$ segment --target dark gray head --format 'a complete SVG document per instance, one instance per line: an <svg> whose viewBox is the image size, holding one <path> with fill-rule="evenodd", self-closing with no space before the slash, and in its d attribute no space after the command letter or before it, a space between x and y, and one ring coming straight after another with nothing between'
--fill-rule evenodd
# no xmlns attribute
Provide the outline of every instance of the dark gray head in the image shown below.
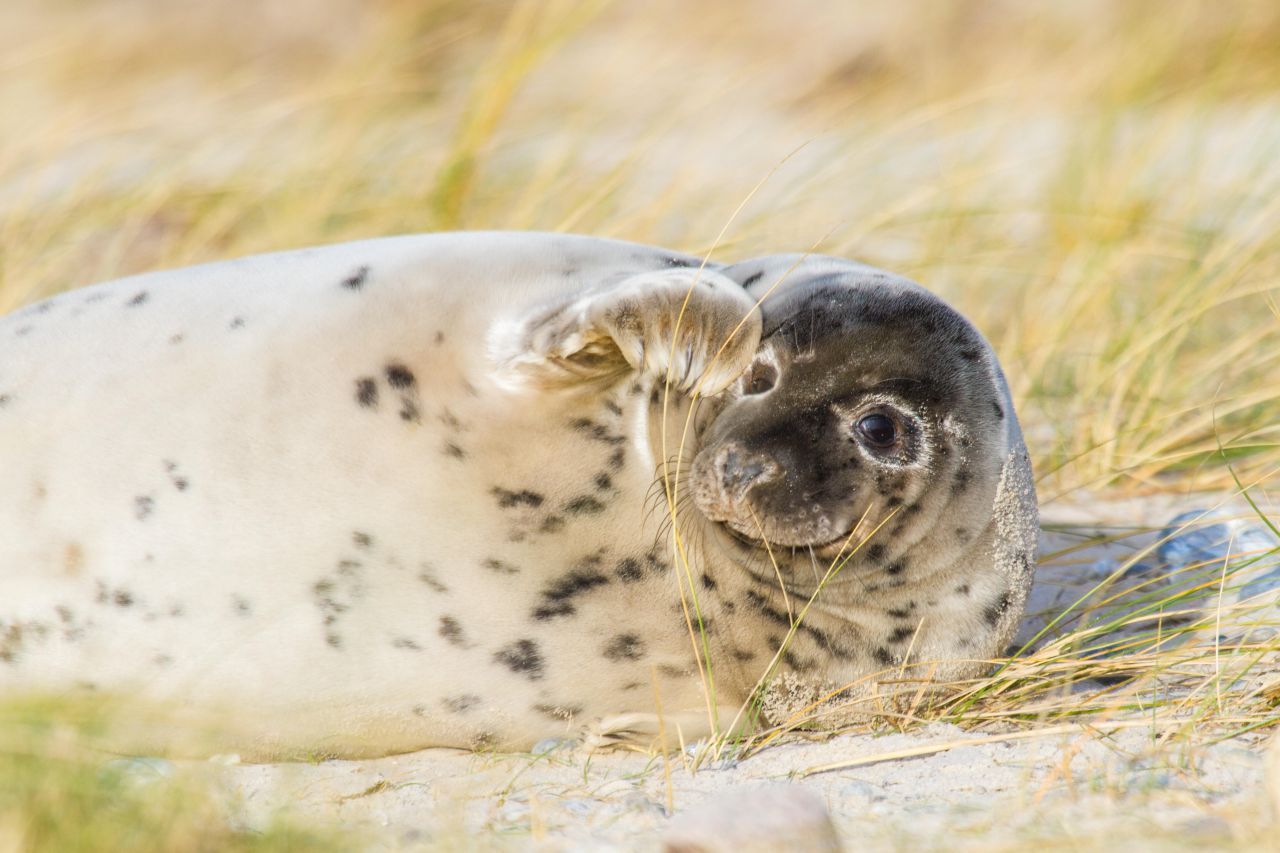
<svg viewBox="0 0 1280 853"><path fill-rule="evenodd" d="M735 265L725 271L763 300L764 331L757 359L745 375L715 403L714 416L704 422L692 475L694 501L705 518L721 524L744 548L806 546L832 553L844 545L861 518L860 538L888 517L888 522L854 561L902 571L895 563L933 531L939 540L929 542L932 559L956 553L988 526L1002 469L1013 446L1022 446L1005 384L989 345L971 324L941 300L912 282L860 264L825 257L776 256Z"/></svg>

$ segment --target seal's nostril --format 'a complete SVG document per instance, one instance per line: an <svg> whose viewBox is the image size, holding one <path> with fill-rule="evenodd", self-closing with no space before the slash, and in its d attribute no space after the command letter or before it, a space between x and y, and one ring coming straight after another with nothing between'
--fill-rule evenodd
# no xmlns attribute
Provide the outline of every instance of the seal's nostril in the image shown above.
<svg viewBox="0 0 1280 853"><path fill-rule="evenodd" d="M741 500L752 485L766 477L775 468L767 457L746 451L736 446L730 446L719 454L719 471L723 488L736 500Z"/></svg>

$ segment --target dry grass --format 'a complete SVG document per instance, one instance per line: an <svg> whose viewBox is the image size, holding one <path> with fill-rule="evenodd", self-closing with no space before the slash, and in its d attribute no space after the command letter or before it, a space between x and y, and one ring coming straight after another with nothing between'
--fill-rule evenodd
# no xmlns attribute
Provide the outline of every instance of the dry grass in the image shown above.
<svg viewBox="0 0 1280 853"><path fill-rule="evenodd" d="M350 238L455 227L572 230L670 245L722 259L789 249L848 255L910 274L951 300L991 337L1011 379L1046 505L1084 489L1207 493L1206 505L1242 490L1262 499L1280 462L1280 227L1280 7L1270 2L891 2L811 4L802 14L780 1L624 4L599 0L222 2L198 8L148 0L10 0L0 48L0 312L64 289L141 270ZM1222 647L1209 624L1151 624L1196 597L1193 589L1112 600L1106 583L1056 625L1050 637L937 702L905 682L906 705L880 709L886 726L940 718L969 726L1099 724L1143 713L1170 738L1204 744L1276 722L1275 640ZM0 829L44 826L43 785L64 779L69 804L97 796L80 766L57 759L0 771ZM1204 567L1207 583L1229 588L1239 563ZM89 837L21 835L47 848L89 844ZM780 734L765 730L737 747L756 750ZM1101 676L1115 683L1082 692L1080 682ZM29 761L10 748L0 761Z"/></svg>
<svg viewBox="0 0 1280 853"><path fill-rule="evenodd" d="M113 714L99 705L74 705L61 699L7 702L0 706L0 851L46 850L219 851L348 850L357 836L341 837L330 830L320 835L280 821L259 831L235 828L231 799L192 773L169 780L146 763L125 761L107 762L91 748L93 738L113 726Z"/></svg>

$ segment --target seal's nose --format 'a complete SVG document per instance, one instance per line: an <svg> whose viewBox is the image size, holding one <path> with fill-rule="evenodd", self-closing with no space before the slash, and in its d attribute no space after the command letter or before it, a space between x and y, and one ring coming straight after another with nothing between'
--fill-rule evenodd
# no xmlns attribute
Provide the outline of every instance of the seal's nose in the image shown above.
<svg viewBox="0 0 1280 853"><path fill-rule="evenodd" d="M741 502L753 486L773 479L779 470L776 462L766 454L750 451L736 444L728 444L717 453L716 461L721 487L728 498L735 504Z"/></svg>

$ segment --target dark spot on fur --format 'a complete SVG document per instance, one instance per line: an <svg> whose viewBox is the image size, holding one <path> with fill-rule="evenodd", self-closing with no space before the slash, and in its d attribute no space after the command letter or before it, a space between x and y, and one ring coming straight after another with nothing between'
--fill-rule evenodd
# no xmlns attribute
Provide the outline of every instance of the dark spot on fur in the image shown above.
<svg viewBox="0 0 1280 853"><path fill-rule="evenodd" d="M745 594L745 600L761 613L778 625L789 629L792 625L792 619L788 614L769 604L764 597L754 590L748 590Z"/></svg>
<svg viewBox="0 0 1280 853"><path fill-rule="evenodd" d="M609 490L613 488L612 480L609 474L601 472L595 476L594 481L596 488L600 490Z"/></svg>
<svg viewBox="0 0 1280 853"><path fill-rule="evenodd" d="M873 654L876 662L884 666L888 666L894 662L893 657L887 649L883 647L878 647Z"/></svg>
<svg viewBox="0 0 1280 853"><path fill-rule="evenodd" d="M1002 407L998 401L992 399L992 405L997 418L1002 420L1004 417L1004 412Z"/></svg>
<svg viewBox="0 0 1280 853"><path fill-rule="evenodd" d="M370 534L358 531L354 531L352 535L353 544L359 549L366 550L372 547L373 539Z"/></svg>
<svg viewBox="0 0 1280 853"><path fill-rule="evenodd" d="M376 382L372 377L363 377L356 380L356 400L361 407L372 409L376 409L378 404L378 390Z"/></svg>
<svg viewBox="0 0 1280 853"><path fill-rule="evenodd" d="M970 592L970 584L963 584L955 587L955 592L961 595L968 595Z"/></svg>
<svg viewBox="0 0 1280 853"><path fill-rule="evenodd" d="M445 341L446 337L443 331L437 331L434 337L434 341L436 345L442 345Z"/></svg>
<svg viewBox="0 0 1280 853"><path fill-rule="evenodd" d="M885 611L888 616L895 619L905 619L909 618L911 608L890 608Z"/></svg>
<svg viewBox="0 0 1280 853"><path fill-rule="evenodd" d="M609 458L608 463L611 469L615 471L621 470L624 466L625 462L625 450L620 447L612 452Z"/></svg>
<svg viewBox="0 0 1280 853"><path fill-rule="evenodd" d="M494 660L504 665L513 672L526 676L529 680L534 681L541 679L545 673L544 662L539 646L533 640L520 639L502 648L494 654Z"/></svg>
<svg viewBox="0 0 1280 853"><path fill-rule="evenodd" d="M604 400L604 406L608 411L616 416L621 416L623 412L622 408L616 403L611 400Z"/></svg>
<svg viewBox="0 0 1280 853"><path fill-rule="evenodd" d="M385 367L385 376L390 386L398 390L409 390L416 387L416 378L406 365L398 363L391 363Z"/></svg>
<svg viewBox="0 0 1280 853"><path fill-rule="evenodd" d="M512 575L520 572L519 568L505 561L495 558L487 558L482 563L483 567L500 574Z"/></svg>
<svg viewBox="0 0 1280 853"><path fill-rule="evenodd" d="M6 406L11 402L12 398L9 394L0 394L0 408L4 408Z"/></svg>
<svg viewBox="0 0 1280 853"><path fill-rule="evenodd" d="M867 547L866 557L869 561L875 563L881 562L885 559L886 553L886 547L880 543L875 543Z"/></svg>
<svg viewBox="0 0 1280 853"><path fill-rule="evenodd" d="M993 602L984 609L983 615L988 624L994 627L999 623L1002 617L1008 609L1011 601L1008 591L1001 593Z"/></svg>
<svg viewBox="0 0 1280 853"><path fill-rule="evenodd" d="M975 350L962 350L959 354L963 360L972 362L980 360L980 353Z"/></svg>
<svg viewBox="0 0 1280 853"><path fill-rule="evenodd" d="M593 514L597 514L604 511L606 506L592 495L583 495L572 499L565 504L563 510L573 515Z"/></svg>
<svg viewBox="0 0 1280 853"><path fill-rule="evenodd" d="M607 427L588 418L576 418L570 422L571 428L592 440L612 445L624 445L627 440L625 436L611 433Z"/></svg>
<svg viewBox="0 0 1280 853"><path fill-rule="evenodd" d="M149 293L145 290L139 292L129 300L127 301L126 306L131 307L135 307L140 306L147 302L149 298Z"/></svg>
<svg viewBox="0 0 1280 853"><path fill-rule="evenodd" d="M243 617L247 617L252 615L252 606L250 601L245 597L237 595L232 595L232 608L237 614Z"/></svg>
<svg viewBox="0 0 1280 853"><path fill-rule="evenodd" d="M493 747L497 742L497 738L494 733L485 731L474 734L469 741L469 745L472 750L479 750Z"/></svg>
<svg viewBox="0 0 1280 853"><path fill-rule="evenodd" d="M129 591L122 589L117 589L112 596L112 601L116 606L124 608L131 607L134 603L134 597Z"/></svg>
<svg viewBox="0 0 1280 853"><path fill-rule="evenodd" d="M457 619L451 616L446 615L440 617L440 623L438 631L439 635L452 645L465 648L468 644L464 635L463 629Z"/></svg>
<svg viewBox="0 0 1280 853"><path fill-rule="evenodd" d="M241 329L246 323L242 317L236 316L230 322L228 328L231 330Z"/></svg>
<svg viewBox="0 0 1280 853"><path fill-rule="evenodd" d="M682 258L673 256L665 257L665 263L668 267L677 268L689 268L700 267L704 264L700 259L688 258Z"/></svg>
<svg viewBox="0 0 1280 853"><path fill-rule="evenodd" d="M717 582L706 573L702 573L700 580L701 584L707 590L712 591L717 589Z"/></svg>
<svg viewBox="0 0 1280 853"><path fill-rule="evenodd" d="M424 564L420 568L418 576L418 580L437 593L448 593L448 587L440 581L435 575L434 571L428 566Z"/></svg>
<svg viewBox="0 0 1280 853"><path fill-rule="evenodd" d="M360 290L366 282L369 271L368 265L363 265L358 268L341 282L341 287L351 290Z"/></svg>
<svg viewBox="0 0 1280 853"><path fill-rule="evenodd" d="M745 289L751 286L761 279L763 275L763 271L759 271L749 276L741 282L741 286Z"/></svg>
<svg viewBox="0 0 1280 853"><path fill-rule="evenodd" d="M950 491L954 494L960 494L967 490L970 480L970 475L968 471L962 469L955 473Z"/></svg>
<svg viewBox="0 0 1280 853"><path fill-rule="evenodd" d="M625 582L635 582L640 581L643 577L643 573L639 561L633 558L624 558L618 564L615 572L618 577Z"/></svg>
<svg viewBox="0 0 1280 853"><path fill-rule="evenodd" d="M887 575L894 576L899 575L904 571L906 562L905 560L901 560L891 563L884 568Z"/></svg>
<svg viewBox="0 0 1280 853"><path fill-rule="evenodd" d="M603 653L604 657L612 661L628 660L633 661L638 660L643 657L646 651L646 646L642 639L633 633L624 633L614 637L605 645Z"/></svg>
<svg viewBox="0 0 1280 853"><path fill-rule="evenodd" d="M480 697L474 694L462 694L457 696L444 698L442 701L444 705L450 712L457 713L465 713L470 710L479 705L482 701Z"/></svg>
<svg viewBox="0 0 1280 853"><path fill-rule="evenodd" d="M542 522L539 527L539 531L545 533L554 533L564 528L565 522L563 518L557 515L548 515Z"/></svg>
<svg viewBox="0 0 1280 853"><path fill-rule="evenodd" d="M490 492L497 498L499 508L507 509L522 506L536 508L541 506L545 500L543 495L529 490L509 491L495 486Z"/></svg>
<svg viewBox="0 0 1280 853"><path fill-rule="evenodd" d="M447 442L444 446L444 453L452 458L460 460L465 459L467 455L464 449L454 442Z"/></svg>
<svg viewBox="0 0 1280 853"><path fill-rule="evenodd" d="M890 643L900 643L914 636L916 628L912 627L901 626L894 629L889 638Z"/></svg>
<svg viewBox="0 0 1280 853"><path fill-rule="evenodd" d="M169 343L172 345L176 345L181 344L184 340L184 334L173 334L169 339Z"/></svg>
<svg viewBox="0 0 1280 853"><path fill-rule="evenodd" d="M815 668L816 662L810 658L805 658L798 655L791 649L783 650L781 659L786 665L794 671L802 673L811 671Z"/></svg>
<svg viewBox="0 0 1280 853"><path fill-rule="evenodd" d="M961 544L965 544L969 542L972 536L972 535L968 528L962 527L957 527L955 530L955 534L956 538Z"/></svg>
<svg viewBox="0 0 1280 853"><path fill-rule="evenodd" d="M572 599L599 586L608 584L610 579L595 568L599 561L598 556L594 561L590 557L580 562L578 566L545 587L541 594L542 603L533 609L533 618L543 621L560 616L571 615L577 611Z"/></svg>
<svg viewBox="0 0 1280 853"><path fill-rule="evenodd" d="M405 398L401 401L401 408L399 414L401 420L408 423L421 423L421 418L420 409L415 401L411 399Z"/></svg>
<svg viewBox="0 0 1280 853"><path fill-rule="evenodd" d="M154 511L155 501L153 497L149 496L137 496L134 500L134 513L136 518L140 521L144 520L150 516Z"/></svg>

